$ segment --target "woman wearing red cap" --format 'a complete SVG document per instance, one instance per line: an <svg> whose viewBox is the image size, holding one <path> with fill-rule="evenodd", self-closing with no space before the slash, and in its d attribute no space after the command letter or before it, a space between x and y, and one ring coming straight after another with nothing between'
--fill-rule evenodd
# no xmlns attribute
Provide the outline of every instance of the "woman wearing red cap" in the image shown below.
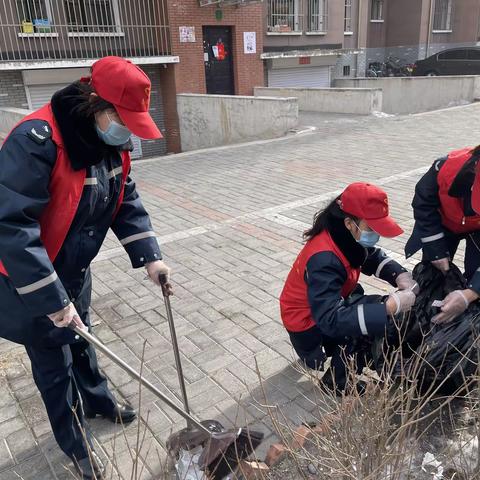
<svg viewBox="0 0 480 480"><path fill-rule="evenodd" d="M109 229L113 230L130 258L133 268L145 267L151 279L158 284L160 274L170 274L163 261L149 217L143 206L130 175L131 133L149 139L161 138L161 134L148 112L150 81L142 70L122 58L106 57L93 64L91 78L81 80L56 93L49 104L25 118L8 136L0 152L0 336L24 345L31 360L33 376L42 395L56 441L85 479L101 478L103 467L95 454L90 462L87 442L71 409L75 410L81 425L85 417L103 416L114 422L130 423L137 415L132 407L117 402L98 368L94 349L68 328L71 323L81 328L90 328L89 309L92 289L90 263L97 254Z"/></svg>
<svg viewBox="0 0 480 480"><path fill-rule="evenodd" d="M414 305L416 284L409 273L399 264L387 256L384 251L375 247L381 235L388 238L400 235L403 231L389 215L387 194L375 185L364 183L353 183L324 210L316 214L313 226L303 235L307 241L297 258L288 276L280 298L281 314L284 325L288 332L293 346L300 359L310 368L322 369L326 357L332 357L332 367L336 388L343 390L346 384L346 370L343 357L358 354L363 338L383 336L390 316L409 310ZM387 297L376 295L366 295L358 282L360 274L373 275L386 281L400 290ZM360 371L365 364L365 356L357 355L357 365Z"/></svg>
<svg viewBox="0 0 480 480"><path fill-rule="evenodd" d="M405 247L407 259L422 248L424 260L428 261L445 274L449 269L449 263L455 256L460 240L466 239L464 262L467 288L453 291L445 297L441 311L432 320L435 324L449 323L465 311L469 305L480 297L480 162L480 146L475 148L466 148L451 152L448 156L438 159L417 184L412 204L414 212L415 224L413 232Z"/></svg>

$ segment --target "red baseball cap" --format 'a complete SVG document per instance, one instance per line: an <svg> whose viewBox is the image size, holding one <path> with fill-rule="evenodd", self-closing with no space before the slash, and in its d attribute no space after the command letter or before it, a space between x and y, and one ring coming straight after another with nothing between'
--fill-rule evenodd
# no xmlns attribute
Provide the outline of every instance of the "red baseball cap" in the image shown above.
<svg viewBox="0 0 480 480"><path fill-rule="evenodd" d="M92 64L91 83L96 93L103 99L113 104L121 119L129 130L140 138L147 139L160 139L162 135L149 113L151 83L148 77L140 68L124 58L113 56L107 56Z"/></svg>
<svg viewBox="0 0 480 480"><path fill-rule="evenodd" d="M391 238L402 234L403 230L389 214L389 207L387 194L383 190L376 186L368 183L358 182L349 185L342 194L340 198L340 207L346 213L356 217L365 221L369 227L383 237Z"/></svg>

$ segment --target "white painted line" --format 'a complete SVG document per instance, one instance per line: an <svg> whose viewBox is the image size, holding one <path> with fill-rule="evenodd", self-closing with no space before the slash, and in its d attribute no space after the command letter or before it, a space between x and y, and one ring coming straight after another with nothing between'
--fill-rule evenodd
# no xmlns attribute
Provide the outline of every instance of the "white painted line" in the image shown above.
<svg viewBox="0 0 480 480"><path fill-rule="evenodd" d="M281 213L302 207L317 204L321 204L330 201L341 193L347 185L343 185L341 189L336 190L294 201L252 212L235 217L219 222L214 222L200 226L166 235L156 237L161 246L176 241L200 235L246 221L264 218L283 225L302 230L310 226L303 222L280 215ZM423 175L430 167L430 165L385 177L374 181L375 185L382 186L387 185L409 177ZM123 247L117 247L107 250L101 251L93 261L93 263L110 259L115 257L124 253Z"/></svg>
<svg viewBox="0 0 480 480"><path fill-rule="evenodd" d="M262 216L262 218L276 223L284 226L298 230L304 230L307 228L311 227L311 225L307 223L278 214L267 214Z"/></svg>

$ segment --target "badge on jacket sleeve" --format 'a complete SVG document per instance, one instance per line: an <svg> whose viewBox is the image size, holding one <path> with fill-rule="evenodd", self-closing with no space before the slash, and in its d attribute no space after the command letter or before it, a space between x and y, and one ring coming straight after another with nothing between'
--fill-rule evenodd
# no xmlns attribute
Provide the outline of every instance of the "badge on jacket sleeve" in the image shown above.
<svg viewBox="0 0 480 480"><path fill-rule="evenodd" d="M46 142L50 137L51 139L52 134L51 130L49 126L45 124L39 126L37 126L30 129L27 133L28 136L38 144L42 144Z"/></svg>

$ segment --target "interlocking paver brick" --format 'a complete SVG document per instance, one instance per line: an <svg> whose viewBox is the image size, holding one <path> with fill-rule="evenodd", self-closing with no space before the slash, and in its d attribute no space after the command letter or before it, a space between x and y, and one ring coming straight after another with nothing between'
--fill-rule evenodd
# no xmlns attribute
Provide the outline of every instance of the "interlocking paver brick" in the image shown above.
<svg viewBox="0 0 480 480"><path fill-rule="evenodd" d="M277 141L133 163L133 175L160 239L164 257L174 270L175 294L172 303L187 384L194 411L226 422L251 423L271 439L265 445L277 440L264 405L281 405L286 416L297 425L306 415L322 415L311 382L291 364L296 359L279 318L278 296L288 271L301 246L301 234L311 223L314 213L351 181L366 180L382 185L391 197L392 212L407 232L400 238L380 241L396 259L402 259L404 242L414 225L410 205L415 183L433 160L454 148L475 143L480 133L480 126L472 120L480 114L480 106L476 105L424 115L384 119L366 118L349 121L320 122L316 133ZM97 335L130 364L138 369L146 339L144 375L166 393L175 392L180 405L178 381L161 291L145 279L145 270L130 270L129 259L112 233L92 266L93 282L92 322ZM12 467L7 455L0 479L68 479L63 466L68 463L54 442L23 348L0 340L0 390L0 434L20 464ZM165 460L164 442L171 432L186 425L179 416L145 392L142 419L148 419L148 436ZM116 394L136 404L139 400L138 385L100 353L98 358ZM91 422L94 433L105 446L120 429L99 419ZM146 479L160 471L160 460L157 455L143 453ZM372 278L361 277L367 291L389 291L389 287ZM129 454L120 458L124 479L132 465ZM259 388L256 364L268 381ZM136 423L126 429L131 440L135 435ZM126 444L119 436L119 451L126 453ZM412 268L418 256L405 263Z"/></svg>

